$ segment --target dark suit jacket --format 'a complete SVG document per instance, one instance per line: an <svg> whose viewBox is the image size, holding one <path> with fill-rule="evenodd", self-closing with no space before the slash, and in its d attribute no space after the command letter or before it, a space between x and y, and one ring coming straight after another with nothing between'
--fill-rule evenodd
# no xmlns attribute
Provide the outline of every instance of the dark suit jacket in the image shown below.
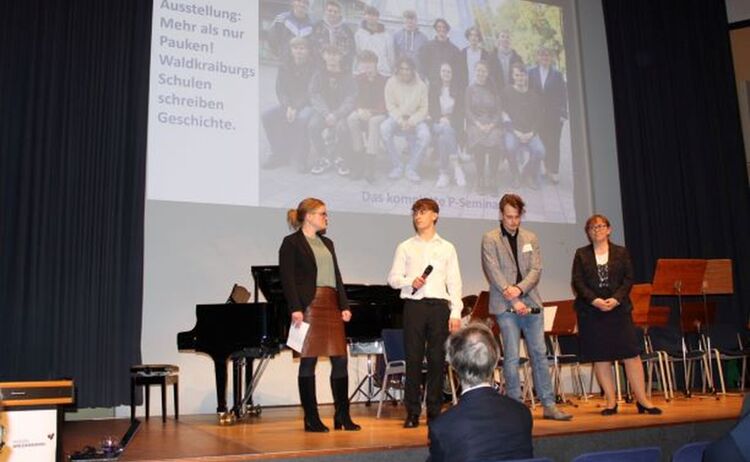
<svg viewBox="0 0 750 462"><path fill-rule="evenodd" d="M596 259L592 244L578 249L575 254L572 271L572 283L576 296L574 307L578 310L586 310L598 312L600 310L590 305L595 298L615 298L621 304L616 308L631 311L632 307L629 295L633 282L633 269L629 254L625 247L620 246L610 243L608 263L609 287L600 288Z"/></svg>
<svg viewBox="0 0 750 462"><path fill-rule="evenodd" d="M489 387L472 390L462 395L458 405L450 409L432 422L429 427L430 455L429 462L474 462L533 458L532 439L532 417L528 407L510 398L501 395L495 390Z"/></svg>
<svg viewBox="0 0 750 462"><path fill-rule="evenodd" d="M503 89L508 85L512 85L512 70L509 70L509 77L507 82L501 69L501 64L497 54L497 50L495 48L490 54L490 78L494 81L497 94L500 95ZM513 49L510 59L509 64L512 68L513 63L518 62L523 63L523 60L519 54Z"/></svg>
<svg viewBox="0 0 750 462"><path fill-rule="evenodd" d="M561 72L550 67L544 88L542 88L540 70L537 66L529 70L529 87L541 96L543 116L543 118L560 124L560 118L568 119L567 102L567 92L566 83Z"/></svg>
<svg viewBox="0 0 750 462"><path fill-rule="evenodd" d="M279 263L282 287L290 312L303 311L312 301L315 295L317 275L317 268L313 252L302 231L298 231L285 237L279 250ZM330 252L333 258L339 302L340 310L348 309L348 302L341 277L333 243L330 239L320 235L323 242Z"/></svg>

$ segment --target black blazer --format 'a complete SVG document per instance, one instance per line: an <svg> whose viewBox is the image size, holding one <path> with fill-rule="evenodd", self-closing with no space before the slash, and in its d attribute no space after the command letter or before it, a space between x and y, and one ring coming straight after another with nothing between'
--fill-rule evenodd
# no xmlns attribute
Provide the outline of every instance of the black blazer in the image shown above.
<svg viewBox="0 0 750 462"><path fill-rule="evenodd" d="M279 263L282 287L290 312L303 311L312 301L315 295L317 275L317 268L313 252L301 229L285 237L279 250ZM325 245L331 253L333 259L339 302L340 310L348 309L348 303L335 252L333 242L324 236L320 236Z"/></svg>
<svg viewBox="0 0 750 462"><path fill-rule="evenodd" d="M567 90L566 83L561 72L554 68L550 68L547 78L546 85L542 89L540 68L537 66L529 70L529 87L537 92L541 96L542 106L542 115L544 119L551 120L556 123L561 123L560 118L568 119L567 100Z"/></svg>
<svg viewBox="0 0 750 462"><path fill-rule="evenodd" d="M495 84L495 87L498 95L500 95L505 87L513 84L512 77L512 70L509 70L509 81L506 81L502 70L500 60L497 55L497 50L495 48L490 54L490 77ZM519 62L523 64L523 60L519 54L513 49L508 66L512 66L515 62Z"/></svg>
<svg viewBox="0 0 750 462"><path fill-rule="evenodd" d="M594 310L599 313L599 310L590 304L595 298L615 298L621 304L616 309L631 311L632 307L629 295L633 282L633 268L627 248L610 243L608 263L609 287L600 288L595 253L592 245L579 248L575 254L572 270L572 284L576 297L574 305L577 310Z"/></svg>
<svg viewBox="0 0 750 462"><path fill-rule="evenodd" d="M527 407L513 399L499 394L495 389L487 387L469 391L461 396L459 404L451 408L432 422L429 427L430 453L429 462L471 462L533 458L532 435L532 415Z"/></svg>

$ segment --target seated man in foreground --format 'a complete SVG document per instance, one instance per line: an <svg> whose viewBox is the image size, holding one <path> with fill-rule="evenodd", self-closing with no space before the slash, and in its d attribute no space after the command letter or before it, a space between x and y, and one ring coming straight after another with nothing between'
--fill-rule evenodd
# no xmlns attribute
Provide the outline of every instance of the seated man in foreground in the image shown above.
<svg viewBox="0 0 750 462"><path fill-rule="evenodd" d="M462 394L458 405L450 409L430 423L429 431L430 449L429 462L459 461L470 462L522 459L533 458L532 437L532 417L528 408L516 400L500 395L493 385L493 375L499 356L499 348L490 330L482 324L473 323L450 336L446 343L448 360L458 375L462 388Z"/></svg>

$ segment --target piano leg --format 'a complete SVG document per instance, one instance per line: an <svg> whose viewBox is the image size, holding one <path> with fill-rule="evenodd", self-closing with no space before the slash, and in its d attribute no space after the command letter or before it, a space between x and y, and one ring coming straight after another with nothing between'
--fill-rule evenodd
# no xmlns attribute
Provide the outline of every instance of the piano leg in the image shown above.
<svg viewBox="0 0 750 462"><path fill-rule="evenodd" d="M214 359L215 375L217 398L217 413L223 413L227 412L226 392L227 378L227 373L226 360L221 361Z"/></svg>
<svg viewBox="0 0 750 462"><path fill-rule="evenodd" d="M233 383L232 393L233 401L233 406L232 411L238 419L241 415L238 405L242 399L241 395L242 385L242 373L244 358L236 358L232 360L233 367L232 371Z"/></svg>

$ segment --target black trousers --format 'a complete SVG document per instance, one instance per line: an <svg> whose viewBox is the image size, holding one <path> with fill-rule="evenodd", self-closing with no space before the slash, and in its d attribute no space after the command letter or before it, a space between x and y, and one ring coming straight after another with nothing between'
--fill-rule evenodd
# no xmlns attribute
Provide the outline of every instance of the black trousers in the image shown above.
<svg viewBox="0 0 750 462"><path fill-rule="evenodd" d="M440 409L442 404L443 370L445 359L445 342L449 334L448 323L450 312L448 300L432 299L413 300L407 299L404 304L404 341L406 361L405 405L409 415L417 415L421 414L420 390L423 358L427 358L426 394L427 413L428 417L435 417L440 414Z"/></svg>
<svg viewBox="0 0 750 462"><path fill-rule="evenodd" d="M545 156L544 161L545 165L545 169L548 174L558 174L560 161L560 143L562 124L558 118L545 120L540 128L539 135L545 149Z"/></svg>

